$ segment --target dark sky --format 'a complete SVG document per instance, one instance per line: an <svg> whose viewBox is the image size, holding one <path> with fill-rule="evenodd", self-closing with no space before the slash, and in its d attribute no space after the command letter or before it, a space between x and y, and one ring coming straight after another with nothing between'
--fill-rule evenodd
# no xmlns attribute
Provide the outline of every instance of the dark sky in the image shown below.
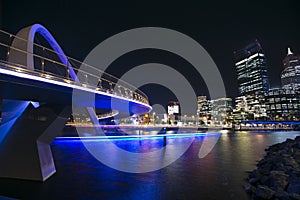
<svg viewBox="0 0 300 200"><path fill-rule="evenodd" d="M280 86L280 80L279 75L283 68L282 61L286 54L286 50L289 45L295 53L300 53L300 7L296 0L292 1L198 1L191 2L185 1L93 1L84 0L80 1L52 1L30 0L26 1L4 0L0 5L0 21L1 28L14 34L21 28L34 23L40 23L49 29L58 42L69 56L82 60L95 46L108 37L125 30L139 27L152 26L170 28L181 32L193 38L205 48L213 58L221 73L225 84L228 97L235 97L237 93L236 75L233 60L233 51L242 48L248 43L257 38L265 51L269 72L271 86ZM156 50L143 50L127 54L114 62L108 71L113 74L119 76L136 65L151 62L159 62L170 65L184 74L191 83L198 94L207 94L207 90L201 78L192 69L184 59L170 53ZM167 95L163 98L160 94L168 89L155 85L142 87L146 92L155 88L159 93L152 93L151 102L168 101L171 97Z"/></svg>

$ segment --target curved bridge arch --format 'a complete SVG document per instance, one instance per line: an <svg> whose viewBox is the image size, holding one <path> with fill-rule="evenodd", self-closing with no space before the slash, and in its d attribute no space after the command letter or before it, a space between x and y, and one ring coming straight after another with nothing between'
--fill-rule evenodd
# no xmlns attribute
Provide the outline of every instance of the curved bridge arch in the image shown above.
<svg viewBox="0 0 300 200"><path fill-rule="evenodd" d="M27 66L28 69L33 70L35 69L34 62L33 51L34 43L34 39L37 33L39 33L50 45L57 54L59 58L64 65L68 66L70 76L74 81L78 81L76 74L71 66L70 62L69 62L67 57L60 46L48 30L43 26L39 24L34 24L34 25L21 29L17 34L12 43L11 47L13 47L10 51L10 55L8 61L13 63L17 63L24 66ZM18 49L22 51L20 51L16 50ZM25 51L27 53L22 53Z"/></svg>
<svg viewBox="0 0 300 200"><path fill-rule="evenodd" d="M2 122L0 126L0 177L5 177L23 179L44 181L56 172L51 150L50 145L58 132L62 130L71 114L74 111L70 103L71 96L73 89L78 90L83 92L81 96L84 104L75 104L86 110L92 122L98 122L97 116L94 109L90 107L96 104L100 108L111 108L110 103L113 100L117 100L118 110L126 110L129 102L130 111L140 113L148 112L151 108L148 104L139 100L127 98L105 92L87 88L82 84L78 84L79 80L77 75L74 71L66 55L48 30L40 24L37 24L21 29L8 46L9 47L8 58L0 69L0 87L5 89L0 93L3 97ZM49 44L57 55L64 66L68 67L70 76L76 84L67 82L60 81L42 76L43 74L38 75L27 73L27 71L35 71L34 39L37 33L41 35ZM89 95L95 95L95 101L87 102L85 97ZM20 66L27 69L25 73L19 69ZM47 93L55 93L52 96ZM62 100L58 100L59 95ZM7 36L13 37L7 33Z"/></svg>

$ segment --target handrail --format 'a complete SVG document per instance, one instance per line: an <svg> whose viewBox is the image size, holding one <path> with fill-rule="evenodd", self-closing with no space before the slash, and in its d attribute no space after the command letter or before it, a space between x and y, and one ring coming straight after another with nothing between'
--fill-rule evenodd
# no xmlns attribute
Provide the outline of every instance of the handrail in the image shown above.
<svg viewBox="0 0 300 200"><path fill-rule="evenodd" d="M88 64L80 61L78 60L63 54L61 54L57 52L52 49L50 49L39 44L32 42L33 45L41 48L57 55L60 55L65 57L69 60L75 61L76 62L80 64L95 70L101 72L101 74L108 75L106 76L112 77L112 78L122 82L127 85L128 85L133 88L134 88L144 95L145 96L146 96L144 93L134 86L110 74L109 74L106 72ZM13 34L11 34L5 31L0 29L0 33L1 32L5 34L10 36L8 37L13 37L23 41L26 42L28 42L29 41L25 39L17 36ZM57 64L59 64L66 67L64 64L56 61L53 61ZM77 71L79 70L77 69L72 66L70 67ZM33 56L37 56L36 54L32 54ZM27 53L29 53L28 51ZM44 56L43 58L45 58Z"/></svg>
<svg viewBox="0 0 300 200"><path fill-rule="evenodd" d="M75 85L82 84L80 85L86 88L94 89L97 91L101 90L100 91L104 92L118 96L121 96L117 93L113 93L110 91L109 90L93 86L83 83L79 83L75 81L68 79L67 79L64 77L58 76L55 74L48 72L44 72L40 70L37 70L33 71L25 68L25 66L19 64L7 62L8 61L1 61L0 59L0 68L6 67L4 68L6 69L13 70L13 71L25 73L31 75L37 76L49 79L67 83L73 85ZM138 101L143 103L148 104L148 101L144 98L134 98L134 96L128 97L127 95L127 98Z"/></svg>
<svg viewBox="0 0 300 200"><path fill-rule="evenodd" d="M86 87L91 88L98 90L105 91L108 93L113 93L117 96L119 96L131 99L147 104L149 104L148 98L144 93L134 86L120 79L97 68L86 63L81 62L75 59L65 55L60 54L51 49L35 43L33 43L34 46L41 48L43 54L52 53L57 56L61 55L67 58L71 66L69 66L45 56L40 55L35 52L31 53L21 49L11 46L11 43L15 38L25 42L29 42L25 39L9 33L0 29L0 38L1 40L1 33L9 37L9 41L7 42L0 40L0 50L4 47L4 51L0 51L6 53L5 58L0 58L0 62L2 62L7 67L14 70L18 70L18 67L22 68L22 72L39 76L49 76L53 79L71 84L76 84L69 76L69 67L71 67L77 74L80 73L84 74L86 80L80 83ZM8 58L11 50L19 52L21 54L27 55L31 55L38 60L42 70L38 69L28 70L27 67L17 63L12 63L8 61ZM45 70L46 64L48 62L52 65L63 68L64 75L59 75ZM84 69L80 68L76 68L76 65L82 66L95 71L95 73L89 72ZM89 84L89 78L97 81L97 85L93 85ZM97 77L97 74L102 75Z"/></svg>

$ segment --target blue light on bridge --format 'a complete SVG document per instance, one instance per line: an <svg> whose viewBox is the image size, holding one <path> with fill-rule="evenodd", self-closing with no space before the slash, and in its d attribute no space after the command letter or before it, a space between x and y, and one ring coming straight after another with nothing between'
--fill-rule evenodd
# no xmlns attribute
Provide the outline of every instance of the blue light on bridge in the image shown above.
<svg viewBox="0 0 300 200"><path fill-rule="evenodd" d="M294 125L300 125L300 122L298 121L258 121L252 120L254 121L243 120L242 123L251 124L279 124Z"/></svg>
<svg viewBox="0 0 300 200"><path fill-rule="evenodd" d="M29 101L25 101L9 100L3 100L2 120L0 128L0 143L4 140L8 133L15 123L17 119L21 116L27 107L30 103Z"/></svg>
<svg viewBox="0 0 300 200"><path fill-rule="evenodd" d="M165 137L170 138L178 138L197 137L218 136L222 133L217 132L215 133L204 133L200 132L202 133L186 133L170 134L150 135L133 135L127 136L129 135L119 136L100 136L80 137L56 137L56 142L60 141L79 142L82 140L85 141L97 142L100 141L109 141L128 140L144 140L157 139L161 139Z"/></svg>

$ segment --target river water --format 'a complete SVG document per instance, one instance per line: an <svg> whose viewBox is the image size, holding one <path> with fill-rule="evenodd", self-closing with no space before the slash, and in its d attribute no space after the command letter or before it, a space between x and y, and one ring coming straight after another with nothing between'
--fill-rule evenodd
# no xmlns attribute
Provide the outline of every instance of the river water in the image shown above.
<svg viewBox="0 0 300 200"><path fill-rule="evenodd" d="M112 164L123 162L125 157L120 157L107 145L108 141L99 139L93 140L86 140L84 144L79 140L67 139L56 139L51 146L56 166L57 173L44 183L29 181L9 179L0 179L0 198L5 197L21 199L144 199L249 199L243 188L248 171L254 170L257 161L264 156L264 149L273 144L284 141L288 138L294 139L300 132L265 132L261 131L243 132L234 132L222 131L221 133L207 136L197 136L191 140L191 137L168 137L165 142L162 137L156 137L140 139L113 139L114 146L129 152L142 153L159 150L169 146L170 148L165 151L167 155L175 155L182 144L191 143L184 154L164 168L145 173L131 173L119 171L100 162L87 150L86 145L98 149L100 153L104 151L104 155ZM139 158L143 167L152 166L152 159ZM129 158L125 160L135 166L139 160ZM203 150L204 146L208 148Z"/></svg>

